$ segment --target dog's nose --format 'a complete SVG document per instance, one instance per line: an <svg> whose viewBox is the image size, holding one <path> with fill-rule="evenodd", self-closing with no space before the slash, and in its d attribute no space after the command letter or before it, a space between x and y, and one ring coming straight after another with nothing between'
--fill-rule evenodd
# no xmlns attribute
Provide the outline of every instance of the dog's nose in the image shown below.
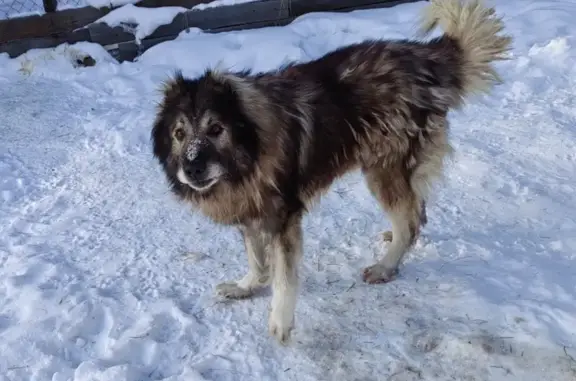
<svg viewBox="0 0 576 381"><path fill-rule="evenodd" d="M183 169L187 176L188 176L193 179L196 179L200 177L205 173L207 168L206 161L196 159L192 161L186 161L184 165Z"/></svg>

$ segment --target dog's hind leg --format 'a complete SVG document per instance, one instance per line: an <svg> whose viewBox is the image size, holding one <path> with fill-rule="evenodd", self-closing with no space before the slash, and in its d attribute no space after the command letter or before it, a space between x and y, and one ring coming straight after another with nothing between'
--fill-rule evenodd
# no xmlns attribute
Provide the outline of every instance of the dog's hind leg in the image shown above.
<svg viewBox="0 0 576 381"><path fill-rule="evenodd" d="M421 203L420 225L422 227L424 227L427 223L426 201L423 200ZM382 235L383 241L387 242L391 242L393 239L393 232L391 231L386 231L382 233Z"/></svg>
<svg viewBox="0 0 576 381"><path fill-rule="evenodd" d="M243 227L241 230L244 238L245 248L248 259L248 272L244 277L237 281L221 283L216 288L217 293L224 297L232 299L238 299L251 297L257 289L267 286L270 281L269 265L268 256L266 250L266 238L261 232L253 227Z"/></svg>
<svg viewBox="0 0 576 381"><path fill-rule="evenodd" d="M364 172L368 186L372 193L378 200L383 209L388 213L392 226L392 240L384 257L373 265L366 268L363 274L364 281L368 283L384 283L393 280L397 272L398 267L404 256L414 243L418 237L421 225L425 218L422 214L425 209L423 201L412 187L405 173L399 169L381 167L364 168Z"/></svg>
<svg viewBox="0 0 576 381"><path fill-rule="evenodd" d="M421 227L427 224L427 200L432 190L433 183L441 178L443 173L445 160L452 155L453 149L448 141L448 122L445 115L428 114L425 127L427 136L416 152L417 156L415 165L409 169L400 163L396 166L371 166L363 169L368 186L383 208L389 215L392 226L392 232L383 232L383 239L391 241L385 257L372 266L367 268L364 273L364 280L370 283L386 282L392 280L404 255L412 246L419 236Z"/></svg>

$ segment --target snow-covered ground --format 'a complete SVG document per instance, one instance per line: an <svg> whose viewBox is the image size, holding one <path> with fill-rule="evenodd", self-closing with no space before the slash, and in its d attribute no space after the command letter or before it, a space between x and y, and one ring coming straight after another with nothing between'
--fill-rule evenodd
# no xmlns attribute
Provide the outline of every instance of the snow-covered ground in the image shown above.
<svg viewBox="0 0 576 381"><path fill-rule="evenodd" d="M450 114L457 156L428 211L429 223L416 247L407 257L398 280L374 287L361 282L361 270L384 251L378 233L390 227L357 172L342 179L307 218L301 290L292 345L283 348L268 336L266 327L269 293L252 300L222 303L212 293L216 283L242 276L246 269L244 249L237 232L216 226L181 205L171 196L151 152L149 135L161 82L178 67L192 77L211 65L262 70L275 68L288 60L310 60L336 47L368 37L411 37L415 18L425 2L344 14L311 14L286 27L211 35L195 30L148 50L138 62L117 64L100 46L82 43L71 47L36 51L12 60L0 54L0 381L35 381L368 380L464 380L576 381L576 22L576 3L572 0L501 0L496 4L515 40L513 59L497 65L506 82L489 97L473 99L464 110ZM72 63L84 51L98 60L95 67L75 68Z"/></svg>

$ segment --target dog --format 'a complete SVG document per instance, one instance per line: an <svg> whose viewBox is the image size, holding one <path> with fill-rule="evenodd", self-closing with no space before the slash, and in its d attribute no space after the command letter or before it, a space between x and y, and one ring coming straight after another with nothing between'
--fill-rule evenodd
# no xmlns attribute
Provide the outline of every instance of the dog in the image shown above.
<svg viewBox="0 0 576 381"><path fill-rule="evenodd" d="M298 265L303 253L302 219L336 179L353 170L361 171L372 194L389 217L392 229L383 235L389 242L386 254L363 272L363 280L371 285L394 280L403 257L418 238L421 227L427 223L426 203L434 183L443 175L445 162L454 151L449 141L448 111L462 107L470 95L489 91L502 80L492 65L494 61L505 60L512 41L511 37L499 35L504 23L492 9L475 0L464 3L458 0L431 0L423 15L420 32L424 37L438 26L442 26L443 34L428 41L410 40L371 40L340 48L309 62L289 64L275 71L260 73L207 70L197 78L184 78L180 72L163 84L161 100L151 133L153 152L174 194L219 224L237 227L242 235L248 260L248 272L241 279L220 284L215 289L222 297L235 299L251 297L258 288L271 286L272 294L268 325L270 334L282 344L288 343L292 333L299 286Z"/></svg>

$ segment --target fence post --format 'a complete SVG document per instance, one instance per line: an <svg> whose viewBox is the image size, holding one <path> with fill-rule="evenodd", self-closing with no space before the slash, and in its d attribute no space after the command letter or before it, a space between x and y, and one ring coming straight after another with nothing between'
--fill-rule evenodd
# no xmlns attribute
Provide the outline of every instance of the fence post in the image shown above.
<svg viewBox="0 0 576 381"><path fill-rule="evenodd" d="M46 13L52 13L56 11L57 7L57 0L43 0L44 9Z"/></svg>

